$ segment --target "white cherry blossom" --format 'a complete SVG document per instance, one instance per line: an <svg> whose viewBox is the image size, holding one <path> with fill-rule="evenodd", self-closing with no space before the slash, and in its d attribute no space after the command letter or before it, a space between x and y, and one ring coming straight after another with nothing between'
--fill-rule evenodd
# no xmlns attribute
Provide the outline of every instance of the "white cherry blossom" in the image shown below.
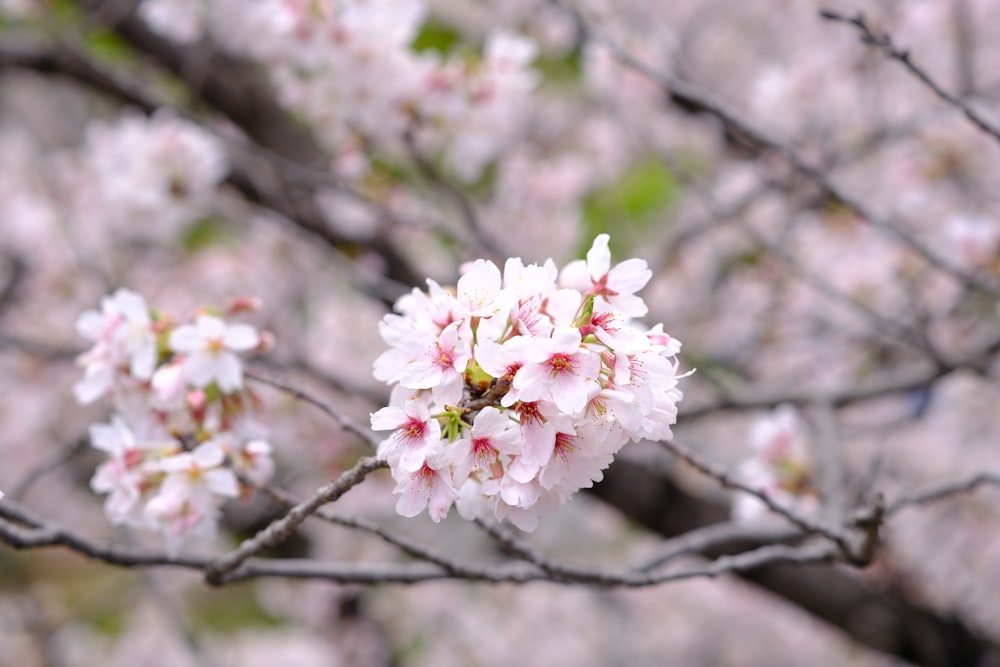
<svg viewBox="0 0 1000 667"><path fill-rule="evenodd" d="M156 471L150 460L158 452L173 452L176 448L165 433L151 441L140 440L129 426L118 416L114 416L109 424L95 424L90 427L90 438L93 447L107 454L110 458L97 468L90 482L91 489L97 493L108 494L104 507L105 513L112 523L135 523L144 487L148 485Z"/></svg>
<svg viewBox="0 0 1000 667"><path fill-rule="evenodd" d="M519 369L513 380L514 387L520 391L519 398L526 401L545 400L555 403L559 409L568 414L577 414L583 410L587 402L599 389L597 382L602 362L597 354L583 346L580 330L570 327L560 327L553 331L552 337L535 339L527 352L529 362Z"/></svg>
<svg viewBox="0 0 1000 667"><path fill-rule="evenodd" d="M394 433L380 444L378 454L407 472L414 472L420 469L429 453L437 451L440 440L441 432L439 423L431 418L427 405L416 398L406 401L403 407L385 407L370 416L373 430L394 430Z"/></svg>
<svg viewBox="0 0 1000 667"><path fill-rule="evenodd" d="M239 483L233 470L224 466L226 456L221 446L217 442L207 441L193 450L163 459L156 465L165 476L156 494L145 506L144 513L149 524L163 533L170 545L175 546L190 532L199 532L209 534L213 532L221 498L236 498L239 494Z"/></svg>
<svg viewBox="0 0 1000 667"><path fill-rule="evenodd" d="M652 274L644 260L632 258L611 267L611 255L608 247L609 237L606 233L595 238L592 248L588 251L585 262L581 260L569 264L563 271L560 277L564 285L577 288L599 297L595 305L596 310L613 310L625 317L640 317L646 314L647 308L642 299L634 294L647 284Z"/></svg>
<svg viewBox="0 0 1000 667"><path fill-rule="evenodd" d="M273 449L264 432L249 415L256 398L249 389L236 394L226 393L242 387L242 372L237 353L257 348L262 338L248 325L231 325L214 316L202 315L193 324L176 322L164 313L154 319L143 297L122 288L102 301L102 311L87 311L77 321L77 331L95 345L79 359L85 366L85 378L74 387L79 401L88 403L108 393L116 411L110 422L90 427L91 446L108 457L97 468L89 484L94 492L106 495L104 513L112 523L160 531L174 553L189 536L214 534L221 503L240 494L239 474L248 485L264 484L274 473ZM227 312L245 311L247 300L236 301ZM174 354L160 354L159 346L166 343ZM215 381L220 392L205 389Z"/></svg>
<svg viewBox="0 0 1000 667"><path fill-rule="evenodd" d="M473 317L491 317L507 308L504 297L506 293L501 292L501 274L495 264L486 260L476 260L459 280L456 288L458 301L466 315Z"/></svg>
<svg viewBox="0 0 1000 667"><path fill-rule="evenodd" d="M157 360L156 337L148 307L140 295L121 287L112 295L103 299L100 312L92 310L86 311L77 319L76 326L77 333L95 345L80 357L77 362L85 368L85 376L73 389L81 403L91 403L112 389L124 369L136 379L144 381L151 378Z"/></svg>
<svg viewBox="0 0 1000 667"><path fill-rule="evenodd" d="M397 480L398 513L413 517L429 505L432 520L440 520L454 502L464 518L492 516L531 531L541 515L551 511L578 490L600 479L619 449L631 440L670 437L680 398L676 355L681 346L658 326L650 329L632 324L630 317L646 311L642 299L634 294L650 277L642 260L628 260L611 269L606 234L597 238L586 259L559 273L553 261L527 266L518 258L506 260L502 278L495 264L481 259L468 265L453 294L429 280L427 292L413 291L396 302L397 314L386 315L379 329L390 348L375 361L374 376L393 385L391 405L370 415L373 429L395 431L378 447Z"/></svg>
<svg viewBox="0 0 1000 667"><path fill-rule="evenodd" d="M427 507L432 521L439 522L446 516L458 494L452 481L448 466L438 457L434 457L424 462L418 470L411 472L402 472L395 477L397 484L394 493L400 495L396 507L398 513L405 517L412 517L421 513Z"/></svg>
<svg viewBox="0 0 1000 667"><path fill-rule="evenodd" d="M512 423L509 416L492 407L486 407L476 417L467 437L456 440L450 449L457 478L465 479L474 473L484 478L498 478L502 477L510 456L519 450L520 432Z"/></svg>
<svg viewBox="0 0 1000 667"><path fill-rule="evenodd" d="M185 325L177 328L170 334L169 345L174 352L184 355L182 365L184 375L194 386L205 387L215 381L221 391L228 393L240 389L244 383L242 365L236 353L249 351L260 343L259 336L253 328L244 324L228 324L220 318L209 315L200 315L194 325Z"/></svg>

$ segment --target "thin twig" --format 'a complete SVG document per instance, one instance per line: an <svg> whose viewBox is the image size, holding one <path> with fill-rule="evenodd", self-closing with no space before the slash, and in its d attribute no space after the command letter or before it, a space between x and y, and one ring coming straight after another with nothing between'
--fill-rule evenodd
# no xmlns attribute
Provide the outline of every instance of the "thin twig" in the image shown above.
<svg viewBox="0 0 1000 667"><path fill-rule="evenodd" d="M380 441L371 431L360 426L333 406L306 391L281 380L271 378L254 371L247 371L245 374L248 379L270 386L285 392L319 409L334 420L344 430L357 436L367 444L372 451L376 450Z"/></svg>
<svg viewBox="0 0 1000 667"><path fill-rule="evenodd" d="M681 568L675 571L653 574L624 569L595 569L549 564L553 572L548 572L531 563L469 564L451 571L434 563L323 563L306 559L245 559L220 579L219 584L266 577L293 579L316 579L331 582L366 584L409 584L447 579L491 583L522 583L544 581L569 585L582 584L621 587L648 587L675 581L741 572L779 563L803 564L838 560L838 550L832 543L813 543L793 547L782 545L769 545L738 555L721 557L707 564ZM220 560L202 556L179 556L162 553L147 553L97 544L73 532L36 518L12 501L4 499L0 501L0 541L18 549L62 546L82 555L110 564L125 567L177 567L210 573Z"/></svg>
<svg viewBox="0 0 1000 667"><path fill-rule="evenodd" d="M760 544L784 542L804 537L804 533L793 527L764 525L740 522L730 522L709 525L688 532L663 542L656 547L652 555L645 558L635 565L634 569L643 572L653 571L682 556L694 554L701 554L710 549L741 542L754 542Z"/></svg>
<svg viewBox="0 0 1000 667"><path fill-rule="evenodd" d="M855 552L848 537L844 532L817 519L805 516L792 509L773 500L767 493L743 483L725 471L711 463L704 461L685 447L672 440L664 440L657 443L703 474L716 480L724 487L750 494L765 504L769 509L778 514L806 533L820 535L828 539L839 547L843 555L850 561L853 557Z"/></svg>
<svg viewBox="0 0 1000 667"><path fill-rule="evenodd" d="M442 193L451 200L458 211L468 231L482 248L498 257L503 257L504 253L483 232L479 217L474 205L468 194L451 182L423 153L417 145L411 133L408 132L403 136L411 158L423 176Z"/></svg>
<svg viewBox="0 0 1000 667"><path fill-rule="evenodd" d="M211 563L211 559L206 557L172 555L164 552L156 553L147 553L97 544L82 536L51 523L40 520L12 501L5 498L0 500L0 540L17 549L31 549L55 546L62 546L88 557L113 565L125 567L142 567L165 566L201 570Z"/></svg>
<svg viewBox="0 0 1000 667"><path fill-rule="evenodd" d="M860 218L867 221L922 257L931 265L953 276L967 286L980 289L994 296L1000 297L1000 283L991 277L969 273L942 257L930 247L889 219L878 215L833 182L824 171L808 162L794 149L771 137L692 83L659 70L629 53L606 34L596 29L577 8L562 0L549 0L572 15L588 38L604 47L622 65L642 75L688 107L716 118L735 136L757 150L770 152L778 156L793 169L813 182L822 192L836 200Z"/></svg>
<svg viewBox="0 0 1000 667"><path fill-rule="evenodd" d="M317 382L332 390L351 396L357 396L377 405L387 405L389 398L388 388L373 388L364 384L332 373L317 367L302 356L297 355L291 359L280 360L269 357L261 357L255 360L255 366L264 369L270 373L278 373L284 376L296 375L304 377Z"/></svg>
<svg viewBox="0 0 1000 667"><path fill-rule="evenodd" d="M67 464L87 448L89 441L87 437L80 437L69 447L59 451L26 473L10 493L11 499L22 500L34 484L48 474Z"/></svg>
<svg viewBox="0 0 1000 667"><path fill-rule="evenodd" d="M981 486L1000 486L1000 473L987 472L978 474L966 479L948 483L900 498L888 505L885 510L885 515L889 516L909 507L913 507L948 498L955 495L970 492Z"/></svg>
<svg viewBox="0 0 1000 667"><path fill-rule="evenodd" d="M994 337L984 342L963 357L938 364L922 364L862 383L854 383L841 387L822 390L799 390L756 388L751 392L728 390L719 400L699 405L688 405L681 408L679 419L684 420L699 419L723 410L755 410L772 408L783 403L804 404L829 404L835 408L889 395L913 391L928 387L936 381L958 370L968 370L978 373L987 372L991 360L1000 350L1000 337Z"/></svg>
<svg viewBox="0 0 1000 667"><path fill-rule="evenodd" d="M341 516L321 508L314 514L317 518L339 526L366 532L397 548L404 553L419 560L436 565L456 577L464 577L473 576L474 572L468 565L434 551L403 536L388 531L369 521L358 518ZM284 509L289 510L301 502L284 490L271 486L257 488Z"/></svg>
<svg viewBox="0 0 1000 667"><path fill-rule="evenodd" d="M852 17L827 9L822 9L817 13L825 20L847 24L856 28L863 43L878 48L889 58L900 63L916 78L942 100L963 113L970 122L1000 143L1000 128L994 125L957 96L948 92L939 84L921 67L914 62L909 51L897 48L888 32L876 33L867 22L863 13L859 13Z"/></svg>
<svg viewBox="0 0 1000 667"><path fill-rule="evenodd" d="M838 549L828 542L815 542L797 547L770 545L736 556L725 556L709 563L660 574L635 573L630 571L586 572L582 577L566 576L555 577L530 565L521 563L492 566L481 570L478 576L462 578L465 580L496 584L541 581L570 585L585 584L602 586L639 588L695 578L714 577L726 574L749 571L780 563L806 564L837 561ZM450 575L439 568L428 564L358 564L324 563L308 560L258 560L246 564L227 578L228 583L263 577L277 577L291 579L314 579L343 583L378 584L390 583L407 584L453 579Z"/></svg>
<svg viewBox="0 0 1000 667"><path fill-rule="evenodd" d="M368 474L376 470L388 467L387 463L383 460L372 457L364 457L350 470L343 472L338 479L318 489L310 498L294 507L285 515L257 533L254 537L245 541L236 549L214 560L206 570L206 581L214 586L222 583L226 575L234 570L251 557L279 544L292 535L299 525L322 506L334 501L365 479Z"/></svg>

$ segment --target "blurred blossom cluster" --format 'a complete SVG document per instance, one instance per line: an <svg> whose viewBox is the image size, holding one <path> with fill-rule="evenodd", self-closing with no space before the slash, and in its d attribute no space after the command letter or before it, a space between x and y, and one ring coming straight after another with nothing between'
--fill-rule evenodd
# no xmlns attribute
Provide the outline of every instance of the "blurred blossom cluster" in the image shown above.
<svg viewBox="0 0 1000 667"><path fill-rule="evenodd" d="M219 214L219 187L230 171L222 142L209 130L166 109L147 116L128 111L113 120L91 120L85 128L80 145L50 151L28 133L0 133L0 215L5 221L5 233L0 246L52 260L60 245L52 241L66 239L75 251L97 254L104 263L111 255L100 250L110 245L126 246L138 243L166 243L174 241L193 223ZM46 240L39 249L39 239Z"/></svg>
<svg viewBox="0 0 1000 667"><path fill-rule="evenodd" d="M202 311L193 322L181 323L162 313L151 311L141 296L123 288L102 299L100 310L88 310L77 319L77 332L94 345L77 359L84 369L84 377L73 387L78 400L86 404L108 396L116 412L109 423L90 426L91 445L109 456L90 480L93 491L108 495L103 509L113 523L158 530L175 549L188 534L212 535L221 503L241 495L241 486L265 483L273 473L272 449L261 426L253 420L254 395L246 388L240 355L266 347L269 339L248 325L229 323L218 314ZM232 306L231 314L257 306L246 299Z"/></svg>
<svg viewBox="0 0 1000 667"><path fill-rule="evenodd" d="M42 4L43 0L0 0L0 14L6 14L12 17L19 18L28 17L40 12L42 9Z"/></svg>
<svg viewBox="0 0 1000 667"><path fill-rule="evenodd" d="M738 477L750 487L762 491L778 505L800 512L813 512L819 507L817 492L813 485L811 461L806 443L806 436L802 420L795 408L789 405L782 405L769 414L758 419L753 425L748 436L748 443L753 452L751 457L745 460L738 469ZM759 499L746 493L737 493L734 498L733 515L737 520L751 520L762 516L769 511L766 505Z"/></svg>
<svg viewBox="0 0 1000 667"><path fill-rule="evenodd" d="M160 111L149 117L128 114L114 122L92 124L88 129L85 143L79 156L80 164L74 164L89 179L78 189L90 215L103 217L107 222L124 230L135 228L135 220L142 219L144 228L156 238L167 238L182 225L210 213L216 187L228 174L228 166L221 144L209 131L172 113Z"/></svg>
<svg viewBox="0 0 1000 667"><path fill-rule="evenodd" d="M488 163L501 154L524 122L530 90L537 84L537 75L528 67L537 49L531 41L505 30L490 34L480 55L445 57L433 50L417 52L409 47L426 19L427 6L419 0L351 0L332 2L309 0L261 0L251 3L235 0L207 3L188 0L148 0L139 7L153 28L179 41L192 41L209 32L235 52L266 63L283 103L306 119L328 147L346 159L336 161L342 176L358 179L369 172L361 147L401 154L410 140L423 152L443 152L448 165L465 181L476 180Z"/></svg>
<svg viewBox="0 0 1000 667"><path fill-rule="evenodd" d="M371 416L373 429L394 431L379 447L379 453L389 461L400 497L396 509L403 516L415 516L428 507L432 520L442 520L455 502L466 519L490 514L532 531L540 517L598 479L620 448L630 440L670 438L682 394L678 386L677 355L682 344L664 332L661 324L647 330L631 321L648 313L644 301L635 294L652 277L645 261L631 258L612 267L607 234L598 236L584 260L577 260L558 271L553 261L525 266L519 258L507 259L503 272L490 261L480 260L468 265L453 291L428 280L428 291L414 290L396 302L397 314L386 315L379 328L390 348L373 364L375 377L393 385L391 403Z"/></svg>

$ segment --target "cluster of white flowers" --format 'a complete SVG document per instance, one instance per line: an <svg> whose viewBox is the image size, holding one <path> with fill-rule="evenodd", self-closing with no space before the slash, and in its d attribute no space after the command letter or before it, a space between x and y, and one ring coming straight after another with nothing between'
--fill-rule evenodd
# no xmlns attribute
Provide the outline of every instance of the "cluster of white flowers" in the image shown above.
<svg viewBox="0 0 1000 667"><path fill-rule="evenodd" d="M950 246L951 253L961 267L967 270L995 270L1000 254L1000 225L990 218L964 215L951 215L944 223L944 232Z"/></svg>
<svg viewBox="0 0 1000 667"><path fill-rule="evenodd" d="M739 479L754 489L765 492L769 498L781 506L803 512L814 512L818 507L818 496L812 480L812 465L806 444L804 424L796 409L789 405L781 405L772 412L756 421L749 432L748 441L754 455L742 463L738 471ZM741 491L735 495L732 510L734 518L738 520L753 520L766 515L769 510L765 504L757 498Z"/></svg>
<svg viewBox="0 0 1000 667"><path fill-rule="evenodd" d="M6 16L12 18L25 18L30 17L41 12L43 6L41 0L0 0L0 16Z"/></svg>
<svg viewBox="0 0 1000 667"><path fill-rule="evenodd" d="M111 522L161 531L173 548L189 533L212 534L221 503L240 494L241 480L258 485L273 474L271 447L249 413L253 397L244 387L242 365L238 355L264 346L266 339L246 324L229 324L218 315L200 313L193 323L179 324L149 309L141 296L124 288L103 299L100 311L87 311L77 319L77 332L94 346L79 357L85 377L73 387L79 402L91 403L108 394L117 412L108 424L93 425L90 430L91 445L110 457L96 471L90 485L94 491L108 495L104 510ZM252 301L236 302L231 312L253 308Z"/></svg>
<svg viewBox="0 0 1000 667"><path fill-rule="evenodd" d="M662 324L646 331L630 321L647 313L643 300L635 294L652 276L644 260L630 259L612 267L607 235L599 235L585 257L558 271L553 261L526 267L519 258L508 259L502 273L494 263L481 259L469 265L453 291L428 280L428 292L417 290L402 297L380 324L381 335L391 348L374 362L374 377L394 385L389 406L371 415L373 429L394 431L380 444L379 454L389 462L400 495L396 510L403 516L417 516L428 504L431 518L439 522L455 503L466 519L492 514L525 530L534 530L540 513L553 510L577 491L598 480L621 447L631 440L669 438L682 394L678 387L677 357L681 344L663 331Z"/></svg>
<svg viewBox="0 0 1000 667"><path fill-rule="evenodd" d="M234 52L251 57L266 65L283 103L307 120L326 145L338 154L355 154L358 143L395 153L407 150L403 140L408 136L427 152L441 153L462 179L472 180L509 145L526 119L528 96L537 83L537 75L529 67L537 49L530 40L502 31L487 37L481 57L445 56L431 49L420 53L410 48L427 16L427 4L421 0L340 0L332 3L313 0L197 0L147 0L139 8L151 27L180 41L194 40L208 30Z"/></svg>
<svg viewBox="0 0 1000 667"><path fill-rule="evenodd" d="M77 216L98 220L101 227L110 226L130 235L138 233L156 238L169 238L182 226L210 213L217 187L227 175L229 167L221 142L208 131L168 111L160 111L149 117L127 114L112 123L94 122L88 129L84 146L67 165L67 178L75 193ZM143 219L144 225L135 225L137 219Z"/></svg>

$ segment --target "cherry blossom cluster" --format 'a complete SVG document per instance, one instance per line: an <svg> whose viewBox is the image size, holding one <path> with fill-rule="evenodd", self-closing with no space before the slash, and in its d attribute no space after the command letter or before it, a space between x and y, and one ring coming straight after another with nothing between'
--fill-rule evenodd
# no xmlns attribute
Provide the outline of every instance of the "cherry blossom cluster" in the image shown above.
<svg viewBox="0 0 1000 667"><path fill-rule="evenodd" d="M419 0L341 0L333 3L310 0L214 0L206 3L187 0L148 0L139 7L152 28L181 41L191 41L209 32L235 52L247 55L266 65L283 103L307 120L320 139L343 159L337 161L342 175L356 177L367 173L367 159L359 149L404 153L407 136L424 152L440 153L461 178L472 180L509 145L526 118L526 99L538 80L528 67L537 50L531 41L502 30L487 37L480 57L444 56L433 50L417 52L410 48L426 18L427 5Z"/></svg>
<svg viewBox="0 0 1000 667"><path fill-rule="evenodd" d="M134 220L142 218L141 234L156 239L168 239L182 226L211 213L217 187L228 173L228 164L221 142L207 130L168 111L160 111L149 117L127 114L113 122L94 122L88 128L85 142L79 153L69 156L64 165L65 178L77 218L93 226L108 226L123 234L137 234Z"/></svg>
<svg viewBox="0 0 1000 667"><path fill-rule="evenodd" d="M804 512L814 512L818 507L818 496L812 480L812 464L806 444L804 424L796 409L789 405L782 405L754 423L748 435L748 443L754 454L742 463L738 471L739 480L762 492L781 506ZM757 498L742 492L735 495L732 512L735 519L742 520L753 520L768 513L768 507Z"/></svg>
<svg viewBox="0 0 1000 667"><path fill-rule="evenodd" d="M269 339L248 325L228 323L219 313L201 311L193 322L179 323L163 314L150 310L142 296L123 288L104 298L100 310L85 311L76 321L77 332L94 345L77 359L85 375L73 388L79 402L88 404L108 395L116 411L110 422L90 427L91 445L109 457L95 472L90 485L95 492L107 495L104 511L111 522L160 531L174 548L189 534L212 535L222 502L240 496L245 485L265 483L273 473L272 448L250 414L255 398L245 386L240 354L266 347ZM251 300L236 301L228 315L256 307Z"/></svg>
<svg viewBox="0 0 1000 667"><path fill-rule="evenodd" d="M580 489L600 479L617 452L629 441L670 438L680 398L677 370L680 342L665 334L661 325L645 330L631 321L648 313L643 300L635 294L652 276L644 260L630 259L612 267L607 234L598 235L584 260L577 260L558 271L553 261L525 266L519 258L508 259L502 271L487 259L471 263L452 291L428 280L428 291L415 290L401 298L380 324L381 335L391 347L374 362L374 377L393 385L390 404L371 415L373 429L394 431L379 445L379 454L389 462L396 484L398 514L414 517L427 507L434 522L446 516L454 503L465 519L492 514L525 530L534 530L540 514L554 509Z"/></svg>
<svg viewBox="0 0 1000 667"><path fill-rule="evenodd" d="M42 3L38 0L0 0L0 16L6 15L13 18L23 18L32 16L40 12L42 8Z"/></svg>

